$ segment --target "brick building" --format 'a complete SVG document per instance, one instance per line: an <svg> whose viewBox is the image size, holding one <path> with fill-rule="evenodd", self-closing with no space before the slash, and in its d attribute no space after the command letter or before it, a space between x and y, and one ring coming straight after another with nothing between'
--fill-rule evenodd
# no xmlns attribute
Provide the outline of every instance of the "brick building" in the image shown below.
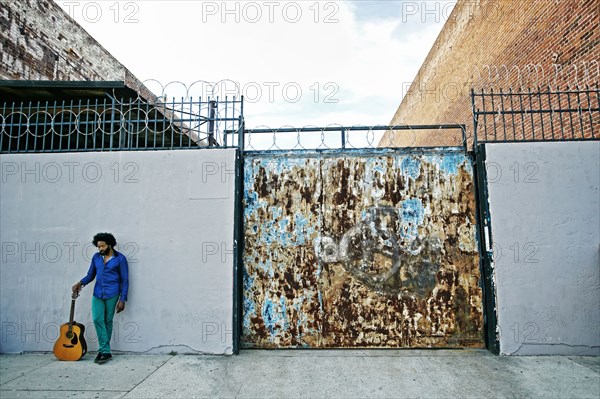
<svg viewBox="0 0 600 399"><path fill-rule="evenodd" d="M102 81L125 81L135 85L140 85L131 73L63 10L53 0L23 0L19 1L3 0L0 3L0 79L9 80L61 80L80 81L85 80Z"/></svg>
<svg viewBox="0 0 600 399"><path fill-rule="evenodd" d="M0 110L0 119L4 123L0 140L0 151L65 151L147 147L158 148L186 145L204 145L199 135L208 136L205 128L201 133L200 124L195 118L207 119L201 112L191 117L180 109L169 108L125 67L52 0L0 0Z"/></svg>
<svg viewBox="0 0 600 399"><path fill-rule="evenodd" d="M568 89L585 89L586 85L596 87L600 76L600 4L593 0L535 0L527 1L505 0L459 0L410 87L403 87L404 97L390 124L462 123L467 125L467 135L471 142L473 133L473 117L470 91L490 91L507 93L540 89L544 94L534 98L533 108L574 108L585 109L598 107L597 90L580 94L563 94L557 98L544 93ZM398 133L384 136L380 145L420 146L459 144L459 136L439 132L423 131L412 134ZM521 139L539 139L533 132L543 124L546 128L546 136L550 137L551 118L559 118L559 113L550 112L537 119L531 113L516 120L503 121L505 126L512 123ZM592 137L592 125L597 138L600 114L592 111L589 115L582 115L581 131L576 127L564 137ZM507 100L502 109L516 109L517 104L510 104L511 96L500 96L496 100Z"/></svg>

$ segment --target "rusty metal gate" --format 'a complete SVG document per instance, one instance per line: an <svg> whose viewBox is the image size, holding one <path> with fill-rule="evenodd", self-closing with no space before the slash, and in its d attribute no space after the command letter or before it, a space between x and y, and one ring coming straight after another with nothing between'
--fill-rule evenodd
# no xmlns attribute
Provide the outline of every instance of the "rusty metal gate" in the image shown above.
<svg viewBox="0 0 600 399"><path fill-rule="evenodd" d="M244 228L242 322L241 347L246 348L424 347L484 347L482 305L480 282L474 182L472 163L462 147L302 151L263 151L247 152L244 157Z"/></svg>

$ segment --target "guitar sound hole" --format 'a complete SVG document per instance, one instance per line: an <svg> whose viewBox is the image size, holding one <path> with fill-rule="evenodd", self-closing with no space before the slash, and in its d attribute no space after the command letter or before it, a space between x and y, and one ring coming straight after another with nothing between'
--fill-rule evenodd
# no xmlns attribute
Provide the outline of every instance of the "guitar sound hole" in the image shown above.
<svg viewBox="0 0 600 399"><path fill-rule="evenodd" d="M74 333L72 332L68 332L67 331L66 336L68 339L72 339L74 335Z"/></svg>

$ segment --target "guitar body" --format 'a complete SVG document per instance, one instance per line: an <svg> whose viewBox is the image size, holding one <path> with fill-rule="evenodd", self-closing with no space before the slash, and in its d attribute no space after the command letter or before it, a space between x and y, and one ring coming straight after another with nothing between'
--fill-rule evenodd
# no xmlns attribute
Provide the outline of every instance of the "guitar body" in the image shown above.
<svg viewBox="0 0 600 399"><path fill-rule="evenodd" d="M69 335L69 323L63 324L60 329L60 335L54 345L54 354L59 360L72 361L78 361L87 351L87 345L84 336L85 329L84 325L76 322L73 322L71 329L71 333Z"/></svg>
<svg viewBox="0 0 600 399"><path fill-rule="evenodd" d="M73 321L74 309L76 295L74 294L72 301L70 321L60 326L60 333L58 338L54 345L53 353L59 360L72 361L76 361L82 358L87 351L87 344L84 337L85 327L83 324Z"/></svg>

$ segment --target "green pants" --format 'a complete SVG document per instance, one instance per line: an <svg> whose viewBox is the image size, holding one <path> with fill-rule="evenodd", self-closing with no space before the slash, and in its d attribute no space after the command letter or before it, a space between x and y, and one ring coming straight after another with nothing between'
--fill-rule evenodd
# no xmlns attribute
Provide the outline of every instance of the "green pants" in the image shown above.
<svg viewBox="0 0 600 399"><path fill-rule="evenodd" d="M98 341L98 353L111 354L110 343L112 333L115 310L119 295L116 295L115 297L107 299L102 299L92 296L92 312L93 320L97 335Z"/></svg>

